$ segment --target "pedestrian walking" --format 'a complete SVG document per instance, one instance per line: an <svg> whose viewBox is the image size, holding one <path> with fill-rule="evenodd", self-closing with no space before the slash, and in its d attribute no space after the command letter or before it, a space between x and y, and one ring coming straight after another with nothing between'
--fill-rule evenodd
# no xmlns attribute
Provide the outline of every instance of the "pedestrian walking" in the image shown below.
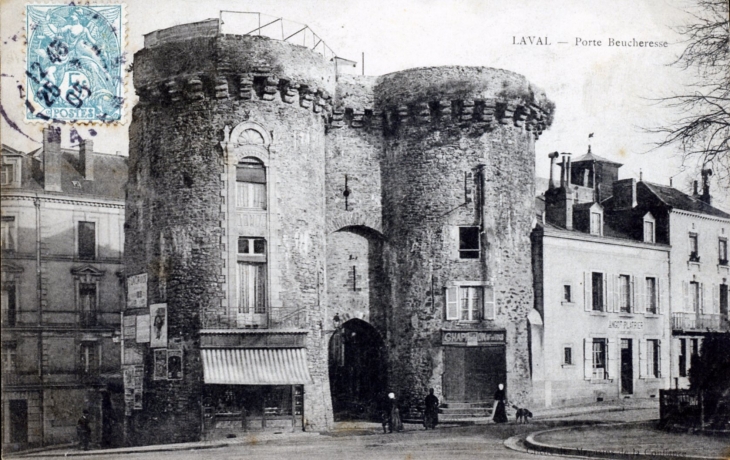
<svg viewBox="0 0 730 460"><path fill-rule="evenodd" d="M506 423L508 420L506 412L506 394L504 390L504 385L500 383L497 390L494 395L494 403L493 414L492 418L495 423Z"/></svg>
<svg viewBox="0 0 730 460"><path fill-rule="evenodd" d="M429 388L429 393L425 399L424 422L424 426L426 430L430 428L434 430L438 422L438 415L439 401L437 397L435 396L433 388Z"/></svg>
<svg viewBox="0 0 730 460"><path fill-rule="evenodd" d="M388 397L390 404L390 431L392 434L393 430L399 432L404 430L403 424L401 418L397 400L394 393L388 393Z"/></svg>
<svg viewBox="0 0 730 460"><path fill-rule="evenodd" d="M78 434L80 448L86 451L89 450L89 446L91 434L91 430L89 418L89 411L84 408L82 415L79 419L77 423L77 436Z"/></svg>

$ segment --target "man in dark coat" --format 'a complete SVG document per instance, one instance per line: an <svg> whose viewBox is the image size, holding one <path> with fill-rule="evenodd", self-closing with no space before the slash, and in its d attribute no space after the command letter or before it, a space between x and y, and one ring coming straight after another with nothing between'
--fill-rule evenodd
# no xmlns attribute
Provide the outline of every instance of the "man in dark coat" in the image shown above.
<svg viewBox="0 0 730 460"><path fill-rule="evenodd" d="M424 424L425 429L434 429L438 423L438 416L439 400L435 395L432 387L425 399Z"/></svg>
<svg viewBox="0 0 730 460"><path fill-rule="evenodd" d="M91 430L89 418L89 411L84 408L82 417L78 420L76 430L77 428L77 434L79 438L80 446L84 451L89 450L89 446L91 434Z"/></svg>

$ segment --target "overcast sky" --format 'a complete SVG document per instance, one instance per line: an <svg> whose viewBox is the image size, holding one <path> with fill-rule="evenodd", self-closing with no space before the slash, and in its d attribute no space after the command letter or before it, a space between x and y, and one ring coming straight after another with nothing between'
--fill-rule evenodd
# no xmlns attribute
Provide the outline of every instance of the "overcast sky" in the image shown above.
<svg viewBox="0 0 730 460"><path fill-rule="evenodd" d="M586 152L589 133L596 133L591 140L593 152L623 164L621 178L638 177L641 169L645 180L668 185L670 176L680 173L680 160L676 149L651 150L654 139L641 130L670 116L650 99L680 91L688 76L668 65L683 48L672 28L689 19L684 10L690 0L529 0L316 0L224 1L202 0L127 0L127 50L129 58L143 46L143 34L179 24L217 17L220 10L260 12L309 25L339 56L358 61L365 52L365 73L376 76L413 67L463 65L503 68L520 73L542 89L557 106L553 125L536 143L538 176L548 177L548 153L556 150L580 155ZM2 106L6 115L0 124L3 143L26 152L40 145L42 125L23 123L22 101L17 85L24 85L24 0L0 0L0 33L2 40ZM128 124L96 127L95 150L126 155ZM666 48L608 47L608 38L620 40L649 40L670 43ZM513 46L522 36L548 37L549 46ZM601 40L602 46L576 46L576 39ZM683 189L689 178L681 174L674 178L674 185ZM135 100L132 90L128 90L127 114ZM64 128L63 143L71 147L69 129ZM78 127L81 137L88 136L88 127ZM17 125L20 132L9 125L8 119Z"/></svg>

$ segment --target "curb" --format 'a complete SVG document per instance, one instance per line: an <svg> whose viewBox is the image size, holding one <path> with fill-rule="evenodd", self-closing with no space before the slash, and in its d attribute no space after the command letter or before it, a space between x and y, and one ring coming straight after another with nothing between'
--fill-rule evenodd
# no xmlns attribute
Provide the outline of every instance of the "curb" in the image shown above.
<svg viewBox="0 0 730 460"><path fill-rule="evenodd" d="M726 460L721 457L712 457L685 455L680 454L672 455L636 453L630 452L620 452L555 446L538 442L533 437L546 433L571 429L571 428L563 427L540 431L527 435L523 442L528 453L542 453L554 455L628 460L638 460L642 459L651 460ZM647 422L630 422L628 423L620 423L602 424L599 426L615 426L644 424ZM507 447L511 449L516 442L510 438L503 443ZM507 441L513 441L508 445Z"/></svg>
<svg viewBox="0 0 730 460"><path fill-rule="evenodd" d="M226 447L230 446L230 443L218 443L220 444L202 445L185 445L183 444L156 448L152 447L138 448L103 449L86 451L56 452L37 452L12 456L6 456L6 458L24 458L47 457L78 457L85 456L116 455L140 454L164 452L205 450Z"/></svg>

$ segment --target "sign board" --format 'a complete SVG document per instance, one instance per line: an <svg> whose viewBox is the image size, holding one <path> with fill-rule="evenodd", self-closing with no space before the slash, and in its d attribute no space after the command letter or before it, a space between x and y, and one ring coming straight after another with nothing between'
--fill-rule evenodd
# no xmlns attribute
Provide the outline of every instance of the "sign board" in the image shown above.
<svg viewBox="0 0 730 460"><path fill-rule="evenodd" d="M160 304L154 304L150 306L150 347L155 348L167 348L167 304L162 303Z"/></svg>
<svg viewBox="0 0 730 460"><path fill-rule="evenodd" d="M134 340L136 335L136 317L133 315L125 315L123 319L123 334L124 340Z"/></svg>
<svg viewBox="0 0 730 460"><path fill-rule="evenodd" d="M143 315L136 315L136 343L150 343L150 314L145 314Z"/></svg>
<svg viewBox="0 0 730 460"><path fill-rule="evenodd" d="M147 308L147 273L135 275L127 277L127 309Z"/></svg>
<svg viewBox="0 0 730 460"><path fill-rule="evenodd" d="M442 345L469 346L500 345L506 342L506 331L452 331L442 330Z"/></svg>
<svg viewBox="0 0 730 460"><path fill-rule="evenodd" d="M644 330L644 323L645 322L641 321L614 320L609 322L608 329L617 329L625 331L640 330Z"/></svg>

